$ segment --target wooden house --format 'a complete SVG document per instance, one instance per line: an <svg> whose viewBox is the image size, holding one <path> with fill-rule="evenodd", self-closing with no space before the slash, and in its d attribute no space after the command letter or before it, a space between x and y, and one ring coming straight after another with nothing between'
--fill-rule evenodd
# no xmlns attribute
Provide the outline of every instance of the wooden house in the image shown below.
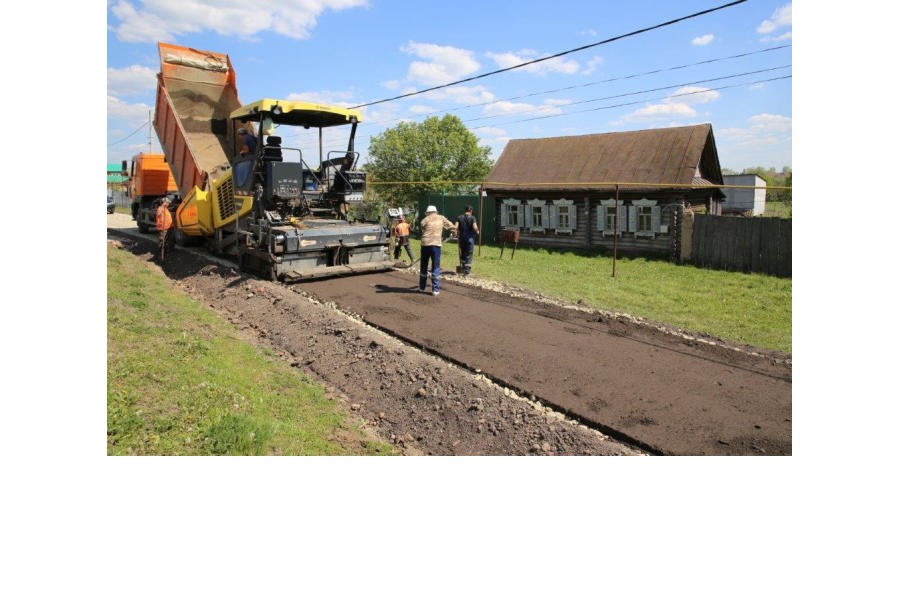
<svg viewBox="0 0 900 600"><path fill-rule="evenodd" d="M501 229L518 229L520 245L578 249L616 248L620 254L665 256L677 260L684 258L682 232L685 216L697 211L718 215L725 196L719 187L723 181L711 124L563 137L510 140L484 183L484 191L496 199L496 217Z"/></svg>

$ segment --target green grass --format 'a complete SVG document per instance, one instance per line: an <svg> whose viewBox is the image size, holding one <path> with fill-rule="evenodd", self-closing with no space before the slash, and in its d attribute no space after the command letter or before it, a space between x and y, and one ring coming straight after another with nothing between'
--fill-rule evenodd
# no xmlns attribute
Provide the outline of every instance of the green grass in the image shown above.
<svg viewBox="0 0 900 600"><path fill-rule="evenodd" d="M614 278L612 256L519 247L512 257L512 247L508 245L500 259L501 247L484 245L480 255L476 246L472 275L536 291L553 298L594 308L625 313L739 343L791 353L792 342L792 280L765 275L719 271L674 264L667 261L638 258L617 258ZM444 245L442 268L447 271L453 270L458 261L457 246L453 243ZM410 241L416 257L421 256L419 239Z"/></svg>
<svg viewBox="0 0 900 600"><path fill-rule="evenodd" d="M131 253L109 246L107 254L107 378L107 451L109 455L375 455L397 454L391 446L372 437L350 418L338 402L326 395L323 388L273 355L241 340L233 326L171 286L171 282Z"/></svg>
<svg viewBox="0 0 900 600"><path fill-rule="evenodd" d="M776 202L770 201L766 203L766 207L763 216L766 217L776 217L789 219L792 218L792 203Z"/></svg>

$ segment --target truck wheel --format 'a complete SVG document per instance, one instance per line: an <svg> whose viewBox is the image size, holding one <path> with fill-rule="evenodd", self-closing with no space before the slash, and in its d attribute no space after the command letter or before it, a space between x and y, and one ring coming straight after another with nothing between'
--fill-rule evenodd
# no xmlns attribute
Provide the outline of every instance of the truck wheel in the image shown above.
<svg viewBox="0 0 900 600"><path fill-rule="evenodd" d="M190 236L185 234L182 230L175 228L175 240L176 244L182 247L191 247L198 246L202 242L202 238L198 238L194 236Z"/></svg>

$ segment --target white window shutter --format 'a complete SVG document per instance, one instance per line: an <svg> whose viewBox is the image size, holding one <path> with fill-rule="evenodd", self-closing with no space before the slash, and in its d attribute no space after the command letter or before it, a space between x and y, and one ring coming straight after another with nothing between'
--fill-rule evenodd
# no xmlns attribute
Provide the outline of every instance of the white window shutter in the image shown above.
<svg viewBox="0 0 900 600"><path fill-rule="evenodd" d="M573 231L577 229L577 207L574 203L569 206L569 226Z"/></svg>
<svg viewBox="0 0 900 600"><path fill-rule="evenodd" d="M617 209L617 213L618 229L620 233L623 232L628 231L628 207L623 205L619 205Z"/></svg>
<svg viewBox="0 0 900 600"><path fill-rule="evenodd" d="M527 203L524 207L524 227L532 227L532 205Z"/></svg>
<svg viewBox="0 0 900 600"><path fill-rule="evenodd" d="M505 227L508 226L508 209L509 211L508 205L502 203L501 208L501 226Z"/></svg>
<svg viewBox="0 0 900 600"><path fill-rule="evenodd" d="M653 233L660 233L661 215L661 210L659 206L652 206L651 209L651 225Z"/></svg>
<svg viewBox="0 0 900 600"><path fill-rule="evenodd" d="M598 204L596 214L596 229L601 232L605 230L605 218L606 208Z"/></svg>
<svg viewBox="0 0 900 600"><path fill-rule="evenodd" d="M628 206L628 227L627 231L635 232L637 228L637 207L633 206Z"/></svg>

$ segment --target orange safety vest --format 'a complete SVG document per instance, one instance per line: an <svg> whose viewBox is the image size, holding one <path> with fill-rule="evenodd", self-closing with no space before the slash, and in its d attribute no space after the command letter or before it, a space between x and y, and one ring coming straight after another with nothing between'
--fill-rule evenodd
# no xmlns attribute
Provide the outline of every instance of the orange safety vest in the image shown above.
<svg viewBox="0 0 900 600"><path fill-rule="evenodd" d="M396 233L398 237L404 236L408 236L410 231L410 225L405 222L401 222L396 225Z"/></svg>
<svg viewBox="0 0 900 600"><path fill-rule="evenodd" d="M172 216L170 212L165 205L160 205L157 210L156 215L156 228L160 231L171 229L173 225Z"/></svg>

